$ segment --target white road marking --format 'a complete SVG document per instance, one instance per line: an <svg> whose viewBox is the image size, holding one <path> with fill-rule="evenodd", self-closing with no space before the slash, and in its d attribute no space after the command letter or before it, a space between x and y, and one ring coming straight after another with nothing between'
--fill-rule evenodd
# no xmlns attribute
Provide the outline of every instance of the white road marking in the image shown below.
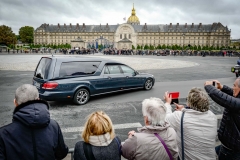
<svg viewBox="0 0 240 160"><path fill-rule="evenodd" d="M114 127L114 129L119 129L132 128L136 128L141 127L143 126L139 123L126 123L124 124L117 124L113 125ZM82 132L84 128L85 127L70 127L66 128L63 128L61 129L63 133L78 132Z"/></svg>

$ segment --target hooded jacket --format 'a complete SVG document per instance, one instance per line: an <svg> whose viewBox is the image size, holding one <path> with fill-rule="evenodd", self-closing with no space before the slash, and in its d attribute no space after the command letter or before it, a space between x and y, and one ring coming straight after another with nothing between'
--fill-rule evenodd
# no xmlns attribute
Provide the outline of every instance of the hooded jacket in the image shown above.
<svg viewBox="0 0 240 160"><path fill-rule="evenodd" d="M160 126L156 126L154 127L150 125L138 129L139 133L135 133L132 137L127 139L123 144L122 142L122 154L124 158L131 160L158 160L156 159L163 160L169 160L169 157L161 141L153 134L156 133L162 138L169 150L174 160L175 159L176 160L178 156L178 150L176 138L176 133L173 128L170 127L169 124L165 124L167 125L162 127Z"/></svg>
<svg viewBox="0 0 240 160"><path fill-rule="evenodd" d="M0 159L14 160L18 159L25 160L46 160L63 159L67 155L68 151L68 147L65 145L60 127L56 121L50 119L50 115L48 110L49 106L47 102L40 100L34 100L22 104L16 107L13 113L13 120L10 124L0 128Z"/></svg>
<svg viewBox="0 0 240 160"><path fill-rule="evenodd" d="M206 91L212 99L215 102L225 108L220 126L218 130L218 137L222 144L228 148L235 151L240 152L240 95L239 93L237 97L233 97L233 90L230 88L224 85L222 89L220 90L216 89L214 86L208 85L204 87Z"/></svg>

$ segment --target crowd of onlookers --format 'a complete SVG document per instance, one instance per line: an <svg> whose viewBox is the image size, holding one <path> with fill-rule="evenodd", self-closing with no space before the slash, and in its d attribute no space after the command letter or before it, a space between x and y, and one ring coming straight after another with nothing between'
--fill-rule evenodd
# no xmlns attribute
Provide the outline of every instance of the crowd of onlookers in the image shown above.
<svg viewBox="0 0 240 160"><path fill-rule="evenodd" d="M106 49L102 52L106 55L144 55L148 55L167 56L230 56L228 57L236 56L240 56L240 53L236 51L229 50L211 51L206 51L202 50L198 51L194 50L171 50L167 49L157 50L136 50L124 49L120 50L116 49Z"/></svg>
<svg viewBox="0 0 240 160"><path fill-rule="evenodd" d="M99 159L120 160L121 156L131 160L193 160L197 159L204 160L215 160L217 155L219 160L240 160L240 79L236 79L232 88L221 84L218 80L210 81L206 81L204 85L205 91L203 89L194 87L188 93L186 106L175 103L176 108L172 112L172 95L166 91L164 97L165 102L159 98L149 98L142 101L142 111L144 126L137 129L139 131L130 131L127 133L128 137L125 141L116 136L112 122L109 116L103 111L97 111L90 114L87 118L82 134L82 141L76 142L74 150L74 160L90 160ZM64 141L62 133L58 123L50 118L49 105L46 101L40 100L37 88L29 84L25 84L16 89L15 93L13 119L12 123L0 128L0 159L14 160L19 159L23 160L62 159L68 154L68 148ZM220 126L217 131L217 120L215 115L210 111L209 96L214 101L224 108L224 111ZM221 145L216 147L216 135L218 135Z"/></svg>
<svg viewBox="0 0 240 160"><path fill-rule="evenodd" d="M20 49L22 50L16 49L18 50L13 50L7 49L7 53L40 53L45 54L43 53L54 54L58 53L69 54L77 54L81 55L98 53L100 52L104 54L105 55L147 55L168 56L217 56L227 56L231 57L234 56L238 57L240 56L240 52L232 50L221 50L217 51L197 50L172 50L168 49L148 50L139 50L125 49L107 48L103 49L87 48L79 48L75 47L71 49L64 48L62 49L40 48L39 48L24 50ZM0 47L0 52L1 54L2 50Z"/></svg>

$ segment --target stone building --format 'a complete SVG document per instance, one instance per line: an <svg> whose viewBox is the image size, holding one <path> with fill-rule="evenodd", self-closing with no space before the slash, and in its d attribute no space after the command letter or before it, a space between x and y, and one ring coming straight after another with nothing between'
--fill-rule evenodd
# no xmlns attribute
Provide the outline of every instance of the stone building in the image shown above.
<svg viewBox="0 0 240 160"><path fill-rule="evenodd" d="M34 31L34 44L71 44L72 47L81 47L76 45L76 41L81 40L81 46L84 46L85 48L92 47L96 47L101 44L107 47L112 47L120 49L131 49L133 45L136 49L138 45L139 46L151 45L154 46L163 45L170 46L174 45L185 46L190 45L195 46L214 46L216 47L229 46L230 42L230 38L231 30L229 30L227 26L223 26L220 22L216 23L208 24L201 24L203 23L196 24L192 23L192 24L178 24L147 24L140 25L139 19L136 15L135 7L133 7L131 15L128 19L127 23L112 25L107 24L105 25L86 25L84 22L81 26L78 22L76 25L69 24L59 25L61 24L55 25L43 24Z"/></svg>

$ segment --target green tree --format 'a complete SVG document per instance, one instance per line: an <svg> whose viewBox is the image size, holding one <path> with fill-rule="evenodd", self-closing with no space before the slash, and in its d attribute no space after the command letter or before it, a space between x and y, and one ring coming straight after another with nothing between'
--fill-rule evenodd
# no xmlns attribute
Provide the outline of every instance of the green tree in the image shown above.
<svg viewBox="0 0 240 160"><path fill-rule="evenodd" d="M200 45L199 44L197 50L200 51L202 49Z"/></svg>
<svg viewBox="0 0 240 160"><path fill-rule="evenodd" d="M135 48L133 44L132 46L132 50L136 49Z"/></svg>
<svg viewBox="0 0 240 160"><path fill-rule="evenodd" d="M195 50L197 50L197 46L195 44L193 48Z"/></svg>
<svg viewBox="0 0 240 160"><path fill-rule="evenodd" d="M21 40L19 35L16 35L16 39L19 40Z"/></svg>
<svg viewBox="0 0 240 160"><path fill-rule="evenodd" d="M100 43L98 46L99 49L102 49L103 47L102 43L101 45Z"/></svg>
<svg viewBox="0 0 240 160"><path fill-rule="evenodd" d="M207 44L205 47L205 50L210 50L209 46Z"/></svg>
<svg viewBox="0 0 240 160"><path fill-rule="evenodd" d="M154 50L154 46L152 45L151 44L149 49L151 50Z"/></svg>
<svg viewBox="0 0 240 160"><path fill-rule="evenodd" d="M164 43L162 46L162 49L166 49L166 45Z"/></svg>
<svg viewBox="0 0 240 160"><path fill-rule="evenodd" d="M214 50L214 49L213 45L209 47L210 50Z"/></svg>
<svg viewBox="0 0 240 160"><path fill-rule="evenodd" d="M149 48L149 46L147 44L144 46L144 50L150 49Z"/></svg>
<svg viewBox="0 0 240 160"><path fill-rule="evenodd" d="M160 44L157 46L157 49L161 49L162 48Z"/></svg>
<svg viewBox="0 0 240 160"><path fill-rule="evenodd" d="M16 44L17 38L16 40L16 36L12 31L11 27L5 26L6 25L1 25L0 28L0 43L5 44L8 46L11 44Z"/></svg>
<svg viewBox="0 0 240 160"><path fill-rule="evenodd" d="M34 28L30 26L23 26L25 27L21 27L19 30L19 34L20 38L23 43L33 43L33 38L34 40L33 36Z"/></svg>
<svg viewBox="0 0 240 160"><path fill-rule="evenodd" d="M176 50L176 46L174 44L171 48L174 50Z"/></svg>
<svg viewBox="0 0 240 160"><path fill-rule="evenodd" d="M138 50L141 49L141 48L138 44L137 47Z"/></svg>

